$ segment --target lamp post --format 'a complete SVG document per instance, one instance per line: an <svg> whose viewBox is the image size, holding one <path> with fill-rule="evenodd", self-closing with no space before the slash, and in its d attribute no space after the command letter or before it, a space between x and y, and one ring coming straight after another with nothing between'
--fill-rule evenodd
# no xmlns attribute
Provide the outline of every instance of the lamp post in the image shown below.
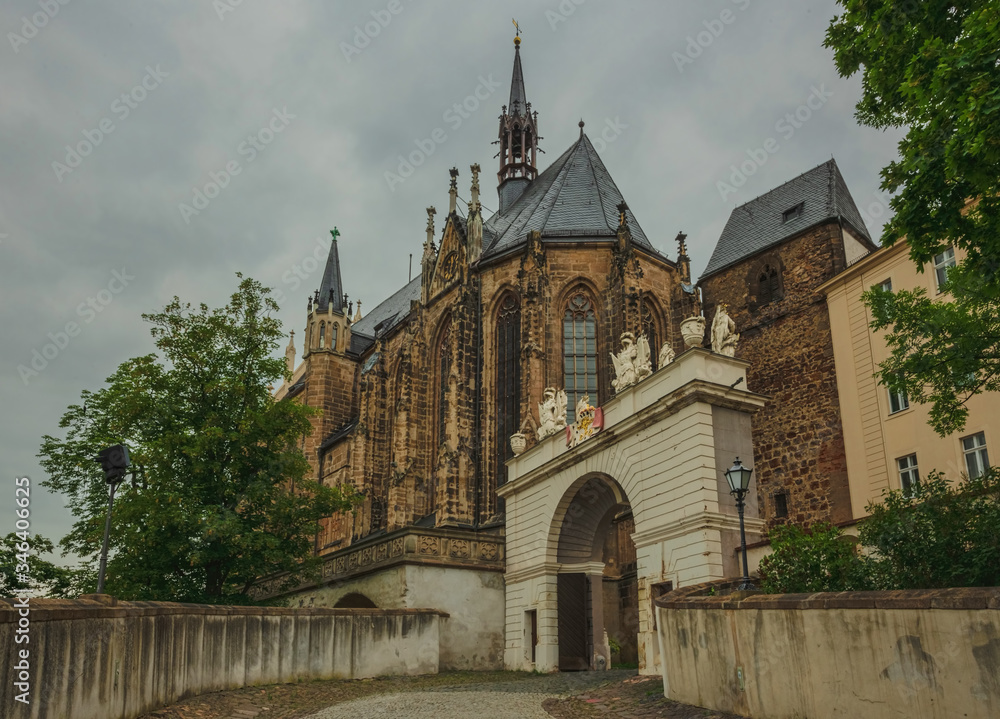
<svg viewBox="0 0 1000 719"><path fill-rule="evenodd" d="M743 571L742 581L738 588L740 591L753 590L757 588L749 579L748 564L744 520L745 497L749 489L751 476L753 469L744 467L737 456L732 467L725 472L725 476L731 489L730 493L735 497L739 515Z"/></svg>
<svg viewBox="0 0 1000 719"><path fill-rule="evenodd" d="M109 492L109 501L104 532L100 561L98 581L96 593L103 594L104 590L110 529L114 495L117 484L123 480L130 463L128 450L124 445L120 444L101 450L95 460L100 462L105 473L105 480L110 485Z"/></svg>

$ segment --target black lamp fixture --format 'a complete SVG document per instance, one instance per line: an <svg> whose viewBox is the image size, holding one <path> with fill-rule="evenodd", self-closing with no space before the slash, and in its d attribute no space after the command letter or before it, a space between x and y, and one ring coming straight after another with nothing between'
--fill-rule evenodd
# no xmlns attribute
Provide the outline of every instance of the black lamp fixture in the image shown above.
<svg viewBox="0 0 1000 719"><path fill-rule="evenodd" d="M104 590L111 519L114 495L117 484L123 480L131 464L127 447L121 443L104 449L99 452L95 460L100 463L105 474L105 480L109 485L109 501L103 540L96 593L103 594Z"/></svg>
<svg viewBox="0 0 1000 719"><path fill-rule="evenodd" d="M747 554L744 520L745 498L749 490L751 475L754 469L744 467L737 456L732 467L725 472L725 476L730 487L730 492L735 498L739 515L743 571L742 581L738 588L740 591L753 590L757 588L749 579Z"/></svg>

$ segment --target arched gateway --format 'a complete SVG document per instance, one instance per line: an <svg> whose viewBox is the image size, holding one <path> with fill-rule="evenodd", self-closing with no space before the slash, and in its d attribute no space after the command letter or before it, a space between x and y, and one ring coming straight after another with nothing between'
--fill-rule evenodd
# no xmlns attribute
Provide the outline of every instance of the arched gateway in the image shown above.
<svg viewBox="0 0 1000 719"><path fill-rule="evenodd" d="M615 639L625 660L633 646L643 674L657 673L658 655L650 601L658 591L738 574L735 550L739 543L739 522L722 470L737 456L752 461L750 415L762 406L765 398L746 390L745 362L699 349L691 349L638 384L622 392L604 406L604 430L569 449L563 434L548 437L530 450L508 461L509 482L497 491L506 501L506 668L546 671L599 668L610 663L609 640ZM747 532L752 542L764 527L757 516L756 494L752 491L747 501Z"/></svg>

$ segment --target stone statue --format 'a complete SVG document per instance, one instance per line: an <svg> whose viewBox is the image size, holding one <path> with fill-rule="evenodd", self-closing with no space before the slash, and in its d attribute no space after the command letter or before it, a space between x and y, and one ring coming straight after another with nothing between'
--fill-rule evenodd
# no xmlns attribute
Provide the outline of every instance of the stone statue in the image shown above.
<svg viewBox="0 0 1000 719"><path fill-rule="evenodd" d="M735 355L736 346L739 339L739 334L735 332L736 328L735 323L728 314L726 304L720 304L716 310L711 329L712 348L713 352L731 357Z"/></svg>
<svg viewBox="0 0 1000 719"><path fill-rule="evenodd" d="M622 349L617 355L611 354L617 379L612 380L612 385L617 393L632 385L636 384L651 374L650 350L647 338L643 334L636 340L634 334L630 332L626 332L621 335Z"/></svg>
<svg viewBox="0 0 1000 719"><path fill-rule="evenodd" d="M658 368L661 368L674 361L675 353L670 343L669 342L665 342L659 351L657 363Z"/></svg>
<svg viewBox="0 0 1000 719"><path fill-rule="evenodd" d="M538 405L540 425L537 433L539 441L566 428L566 422L568 398L564 390L550 387L544 390L542 403Z"/></svg>

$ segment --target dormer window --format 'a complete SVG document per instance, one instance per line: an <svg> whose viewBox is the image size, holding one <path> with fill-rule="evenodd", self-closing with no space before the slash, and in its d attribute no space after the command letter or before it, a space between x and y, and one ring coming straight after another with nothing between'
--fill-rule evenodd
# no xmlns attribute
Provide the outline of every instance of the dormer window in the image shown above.
<svg viewBox="0 0 1000 719"><path fill-rule="evenodd" d="M786 223L803 215L804 202L801 202L786 210L782 214L782 223Z"/></svg>

